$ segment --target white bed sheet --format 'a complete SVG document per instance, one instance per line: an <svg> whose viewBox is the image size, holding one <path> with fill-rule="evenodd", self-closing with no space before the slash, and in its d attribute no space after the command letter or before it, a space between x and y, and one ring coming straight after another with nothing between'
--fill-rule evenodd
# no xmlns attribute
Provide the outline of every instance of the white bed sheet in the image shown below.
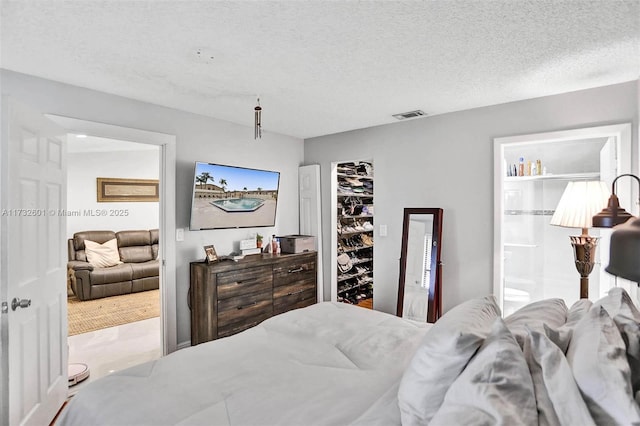
<svg viewBox="0 0 640 426"><path fill-rule="evenodd" d="M237 335L178 351L166 357L110 375L88 385L72 398L57 424L62 425L276 425L344 425L401 424L397 403L397 388L403 372L430 324L417 323L379 312L339 303L326 302L276 316L251 329Z"/></svg>

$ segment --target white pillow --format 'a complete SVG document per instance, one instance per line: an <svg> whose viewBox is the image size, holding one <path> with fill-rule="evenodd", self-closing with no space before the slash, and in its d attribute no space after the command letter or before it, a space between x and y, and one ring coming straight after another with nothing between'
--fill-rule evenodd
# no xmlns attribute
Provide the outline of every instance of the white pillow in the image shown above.
<svg viewBox="0 0 640 426"><path fill-rule="evenodd" d="M624 342L615 324L604 308L600 306L594 306L576 325L566 355L568 361L572 369L574 378L583 395L583 397L596 424L625 424L640 423L640 410L634 399L632 393L630 368L626 358Z"/></svg>
<svg viewBox="0 0 640 426"><path fill-rule="evenodd" d="M520 347L502 319L496 318L490 333L476 354L450 387L440 408L429 423L430 426L472 425L538 425L538 416L533 385L529 370Z"/></svg>
<svg viewBox="0 0 640 426"><path fill-rule="evenodd" d="M117 244L117 240L115 238L102 244L97 243L93 241L87 240L84 241L86 258L88 262L95 267L101 268L114 266L121 263L119 256Z"/></svg>
<svg viewBox="0 0 640 426"><path fill-rule="evenodd" d="M550 425L557 426L564 425L574 425L589 426L595 424L576 384L570 367L563 353L558 346L543 333L537 331L529 330L524 341L523 352L531 374L537 406L539 426Z"/></svg>
<svg viewBox="0 0 640 426"><path fill-rule="evenodd" d="M450 385L462 371L489 333L495 318L500 316L500 310L493 296L489 296L479 299L473 299L456 306L439 319L425 335L412 360L404 373L399 387L398 398L402 424L406 426L427 424L439 408Z"/></svg>
<svg viewBox="0 0 640 426"><path fill-rule="evenodd" d="M609 291L607 296L599 300L596 304L603 306L613 319L622 337L626 347L627 360L631 370L631 376L632 388L634 392L640 391L640 313L634 304L627 292L621 288L614 288Z"/></svg>
<svg viewBox="0 0 640 426"><path fill-rule="evenodd" d="M533 329L540 332L544 332L544 325L553 329L557 329L566 323L568 310L564 300L556 298L552 299L547 299L531 303L521 308L512 314L505 318L505 323L514 336L520 347L523 347L525 339L528 333L528 329Z"/></svg>

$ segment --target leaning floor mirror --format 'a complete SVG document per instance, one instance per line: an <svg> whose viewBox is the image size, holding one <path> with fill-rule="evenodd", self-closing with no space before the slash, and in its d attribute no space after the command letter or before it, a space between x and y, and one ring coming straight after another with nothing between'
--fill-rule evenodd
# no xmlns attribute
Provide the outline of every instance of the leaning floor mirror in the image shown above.
<svg viewBox="0 0 640 426"><path fill-rule="evenodd" d="M441 316L441 247L443 210L439 208L404 208L404 215L400 266L400 275L398 291L397 316L413 320L433 323Z"/></svg>

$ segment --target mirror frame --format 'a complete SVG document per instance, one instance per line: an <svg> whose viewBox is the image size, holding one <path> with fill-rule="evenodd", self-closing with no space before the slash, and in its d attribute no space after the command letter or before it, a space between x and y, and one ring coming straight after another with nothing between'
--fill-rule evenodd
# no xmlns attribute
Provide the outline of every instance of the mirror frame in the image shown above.
<svg viewBox="0 0 640 426"><path fill-rule="evenodd" d="M431 214L434 216L433 225L433 240L436 245L436 249L431 251L431 270L436 272L431 274L428 293L427 312L426 322L433 323L442 315L441 301L442 297L441 293L442 265L441 258L443 209L439 208L404 208L402 242L400 262L400 271L398 288L397 311L396 315L402 318L403 312L404 290L405 285L409 223L411 215L418 214L424 215Z"/></svg>

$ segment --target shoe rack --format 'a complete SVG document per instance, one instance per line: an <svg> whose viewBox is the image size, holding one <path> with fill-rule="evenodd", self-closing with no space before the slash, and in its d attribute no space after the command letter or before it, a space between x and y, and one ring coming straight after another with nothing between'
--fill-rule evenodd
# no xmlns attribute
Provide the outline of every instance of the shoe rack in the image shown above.
<svg viewBox="0 0 640 426"><path fill-rule="evenodd" d="M344 262L336 268L337 301L372 308L373 296L373 257L374 237L373 176L373 166L371 162L357 161L340 163L336 164L336 225L337 255L344 259L346 254L349 258L349 264L345 269Z"/></svg>

